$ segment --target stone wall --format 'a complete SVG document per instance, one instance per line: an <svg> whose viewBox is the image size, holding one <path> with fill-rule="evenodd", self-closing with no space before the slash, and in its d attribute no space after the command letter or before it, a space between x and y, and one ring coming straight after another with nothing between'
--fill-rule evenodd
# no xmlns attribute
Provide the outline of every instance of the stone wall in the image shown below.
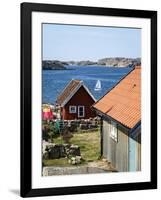
<svg viewBox="0 0 161 200"><path fill-rule="evenodd" d="M69 131L73 133L80 132L80 131L84 132L87 131L91 130L89 131L94 131L98 130L100 123L100 119L97 117L93 118L87 119L82 119L78 120L80 119L72 120L65 120L64 122L64 126L69 128Z"/></svg>
<svg viewBox="0 0 161 200"><path fill-rule="evenodd" d="M81 156L80 149L81 148L77 145L67 144L56 144L48 143L44 141L43 144L43 159L57 159L66 157L67 158L72 157Z"/></svg>

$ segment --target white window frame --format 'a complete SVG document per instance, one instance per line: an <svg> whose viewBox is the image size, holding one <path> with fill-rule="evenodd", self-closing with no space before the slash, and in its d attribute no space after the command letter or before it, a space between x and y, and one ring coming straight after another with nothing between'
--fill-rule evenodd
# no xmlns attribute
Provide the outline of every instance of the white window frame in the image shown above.
<svg viewBox="0 0 161 200"><path fill-rule="evenodd" d="M77 111L77 110L76 106L72 105L70 106L69 107L69 113L76 113ZM72 110L73 109L75 110Z"/></svg>
<svg viewBox="0 0 161 200"><path fill-rule="evenodd" d="M111 121L110 128L110 137L116 142L118 142L118 130L117 123L113 121Z"/></svg>
<svg viewBox="0 0 161 200"><path fill-rule="evenodd" d="M84 117L85 117L85 106L78 106L78 117L81 117L79 118ZM83 115L80 115L79 108L83 108Z"/></svg>

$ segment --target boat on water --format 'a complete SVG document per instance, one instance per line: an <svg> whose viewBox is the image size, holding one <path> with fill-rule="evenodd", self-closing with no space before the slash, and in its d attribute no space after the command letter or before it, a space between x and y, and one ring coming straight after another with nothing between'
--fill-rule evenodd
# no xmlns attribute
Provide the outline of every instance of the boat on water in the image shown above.
<svg viewBox="0 0 161 200"><path fill-rule="evenodd" d="M95 90L94 88L95 91L100 91L102 89L101 86L101 81L99 80L97 80L97 82L95 86Z"/></svg>

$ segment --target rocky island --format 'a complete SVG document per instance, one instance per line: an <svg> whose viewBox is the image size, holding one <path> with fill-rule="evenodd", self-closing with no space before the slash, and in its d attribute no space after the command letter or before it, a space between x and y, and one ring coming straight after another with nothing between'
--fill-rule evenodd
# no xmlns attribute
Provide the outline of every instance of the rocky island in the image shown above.
<svg viewBox="0 0 161 200"><path fill-rule="evenodd" d="M42 62L42 66L43 70L65 70L68 69L64 66L69 64L67 64L67 63L56 60L45 60L43 61Z"/></svg>
<svg viewBox="0 0 161 200"><path fill-rule="evenodd" d="M132 58L116 57L111 57L109 58L105 58L98 60L98 65L103 65L111 67L125 67L133 65L140 65L141 63L141 58Z"/></svg>
<svg viewBox="0 0 161 200"><path fill-rule="evenodd" d="M141 58L133 58L115 57L106 57L108 58L99 59L99 60L94 62L94 61L87 60L77 61L68 61L50 60L46 60L42 61L42 66L43 70L67 70L67 67L65 67L69 65L82 66L99 66L116 67L132 67L134 65L141 65Z"/></svg>
<svg viewBox="0 0 161 200"><path fill-rule="evenodd" d="M140 65L141 63L141 58L133 58L117 57L106 57L108 58L104 58L100 59L97 61L96 62L88 60L84 61L85 60L79 61L71 61L67 62L69 66L70 65L87 66L99 66L116 67L129 67L135 65Z"/></svg>

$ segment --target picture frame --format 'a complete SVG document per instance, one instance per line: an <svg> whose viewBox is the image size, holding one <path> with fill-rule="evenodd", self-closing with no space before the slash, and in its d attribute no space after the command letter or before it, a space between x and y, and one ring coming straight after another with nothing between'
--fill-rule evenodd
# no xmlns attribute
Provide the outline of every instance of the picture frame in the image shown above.
<svg viewBox="0 0 161 200"><path fill-rule="evenodd" d="M150 189L157 189L157 11L121 9L111 8L91 7L67 5L37 4L39 3L22 3L21 6L21 142L21 189L20 189L22 197L34 197L39 196L60 195L90 193L137 190ZM149 171L149 180L147 181L140 180L130 182L128 181L123 182L107 183L100 180L99 184L96 182L92 184L82 184L74 186L54 186L50 183L47 187L39 186L41 187L33 187L34 166L33 165L33 153L34 149L33 145L33 134L34 134L39 131L34 127L34 133L32 128L34 123L32 116L34 107L35 105L32 99L34 95L33 92L33 84L35 77L33 71L36 67L32 65L35 58L35 52L34 47L37 45L39 49L41 45L37 43L35 44L33 35L35 24L33 25L33 13L52 14L56 13L60 14L86 16L90 18L97 17L112 17L119 18L119 17L128 19L133 18L137 19L138 21L142 19L148 20L147 25L149 22L150 26L148 35L149 35L150 52L149 65L150 67L145 75L150 77L149 82L150 87L148 88L150 96L148 96L150 104L149 107L150 112L149 116L150 124L149 134L150 141L149 156L150 162L148 167ZM63 23L63 15L59 23ZM39 21L37 17L35 21ZM63 181L63 177L62 175L61 181ZM121 25L125 27L125 24ZM41 83L37 84L41 86Z"/></svg>

